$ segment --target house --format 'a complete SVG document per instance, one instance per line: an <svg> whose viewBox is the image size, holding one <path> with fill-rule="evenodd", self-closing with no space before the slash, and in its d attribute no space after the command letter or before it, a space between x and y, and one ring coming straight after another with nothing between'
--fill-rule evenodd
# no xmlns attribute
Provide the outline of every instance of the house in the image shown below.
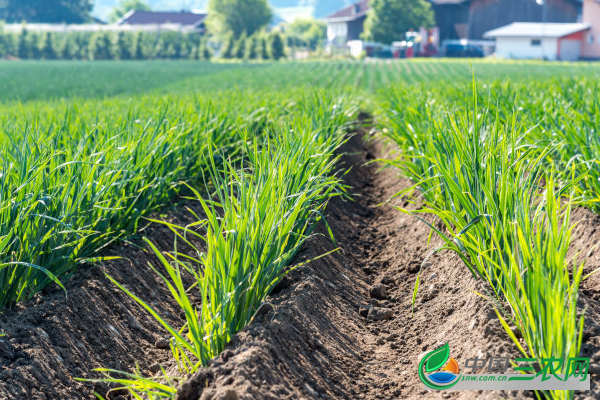
<svg viewBox="0 0 600 400"><path fill-rule="evenodd" d="M329 43L335 43L339 45L345 45L349 41L359 39L364 29L364 23L369 9L368 0L361 0L350 5L322 19L327 23L327 38Z"/></svg>
<svg viewBox="0 0 600 400"><path fill-rule="evenodd" d="M581 13L581 0L546 0L546 5L540 5L534 0L430 0L434 12L436 25L439 29L439 41L467 39L474 40L481 40L485 32L501 27L514 22L540 22L544 21L550 23L576 23ZM334 42L340 45L344 44L351 40L360 39L369 6L368 0L362 0L348 6L324 18L327 25L327 34L328 42ZM597 6L598 0L584 0L584 2Z"/></svg>
<svg viewBox="0 0 600 400"><path fill-rule="evenodd" d="M582 53L581 55L583 59L600 59L600 0L584 0L583 5L582 18L582 22L590 25L590 29L585 36L582 45Z"/></svg>
<svg viewBox="0 0 600 400"><path fill-rule="evenodd" d="M116 25L147 26L178 26L183 31L197 31L204 33L206 28L205 25L207 14L203 13L196 13L184 11L178 12L163 12L153 11L131 10L118 21Z"/></svg>
<svg viewBox="0 0 600 400"><path fill-rule="evenodd" d="M430 0L435 14L436 23L439 28L441 41L461 39L481 40L485 32L516 22L576 23L581 11L581 0L545 0L546 4L540 5L534 0Z"/></svg>
<svg viewBox="0 0 600 400"><path fill-rule="evenodd" d="M492 38L496 40L496 54L505 58L563 60L574 61L581 57L584 38L590 30L590 25L585 23L513 23L484 33L484 38Z"/></svg>

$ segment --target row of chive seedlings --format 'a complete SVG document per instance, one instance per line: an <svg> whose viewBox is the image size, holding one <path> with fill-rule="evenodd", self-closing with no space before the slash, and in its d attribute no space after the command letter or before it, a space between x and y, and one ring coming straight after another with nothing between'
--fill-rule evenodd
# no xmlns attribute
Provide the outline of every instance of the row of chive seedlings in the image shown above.
<svg viewBox="0 0 600 400"><path fill-rule="evenodd" d="M232 159L210 147L208 160L212 160L205 175L206 193L193 189L195 200L201 204L205 216L196 216L197 222L187 226L166 225L176 234L175 250L166 255L148 241L161 263L159 274L183 312L186 322L181 326L172 326L137 293L133 293L114 279L109 278L148 311L171 336L171 350L178 367L177 376L169 376L165 369L154 376L146 376L138 369L131 373L106 369L97 369L105 376L98 381L116 384L115 390L127 390L136 399L174 398L180 380L204 366L222 351L232 336L248 324L264 299L292 265L296 254L313 233L316 222L323 219L325 206L330 198L346 193L336 166L339 155L338 150L345 140L354 112L353 104L324 92L316 94L302 94L282 108L282 113L274 126L257 135L248 135L245 130L239 134L245 139L239 156ZM185 242L189 250L184 254L177 251L177 242ZM199 237L206 245L204 251L194 245ZM185 275L193 277L193 285L185 285Z"/></svg>
<svg viewBox="0 0 600 400"><path fill-rule="evenodd" d="M387 124L387 135L401 148L399 157L389 161L415 184L395 195L405 200L412 199L417 192L421 206L414 210L398 207L400 211L414 215L428 225L442 240L443 245L433 251L449 250L456 253L474 276L485 281L490 291L479 294L490 300L505 331L525 357L534 359L553 358L563 360L556 373L565 373L568 358L579 356L584 319L577 311L578 288L582 280L583 264L567 257L571 239L570 214L577 186L585 176L574 170L557 174L548 161L559 145L553 142L541 145L528 142L529 134L518 110L502 115L490 112L491 106L481 108L474 81L470 108L449 109L428 97L414 103L415 95L410 89L399 90L389 96ZM546 391L537 393L551 399L572 399L575 393L566 391ZM422 214L432 215L442 222L444 230L426 221ZM421 271L417 279L413 301L417 295ZM515 334L513 326L519 331L522 341Z"/></svg>
<svg viewBox="0 0 600 400"><path fill-rule="evenodd" d="M127 99L95 100L84 101L77 105L53 104L34 104L23 110L8 110L0 119L3 131L0 137L0 309L31 296L53 282L61 286L83 264L107 258L107 246L136 232L149 214L172 202L182 188L182 182L194 185L209 166L206 157L209 145L233 155L239 146L239 130L244 129L251 134L263 129L268 120L268 110L260 106L270 97L255 93L243 99L240 94L219 95L202 97L148 96L137 97L135 103Z"/></svg>

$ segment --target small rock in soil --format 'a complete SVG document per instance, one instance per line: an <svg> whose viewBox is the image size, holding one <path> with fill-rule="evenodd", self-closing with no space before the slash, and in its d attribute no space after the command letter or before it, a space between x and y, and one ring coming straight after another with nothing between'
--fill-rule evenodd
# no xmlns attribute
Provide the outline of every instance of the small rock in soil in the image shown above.
<svg viewBox="0 0 600 400"><path fill-rule="evenodd" d="M511 327L511 330L515 336L515 337L520 338L522 338L522 335L520 330L515 326L516 327Z"/></svg>
<svg viewBox="0 0 600 400"><path fill-rule="evenodd" d="M472 320L471 321L468 328L470 330L474 329L475 326L477 321L474 319Z"/></svg>
<svg viewBox="0 0 600 400"><path fill-rule="evenodd" d="M407 270L410 273L417 273L420 269L420 265L417 261L413 261L408 265Z"/></svg>
<svg viewBox="0 0 600 400"><path fill-rule="evenodd" d="M263 302L258 309L255 314L255 317L258 317L263 316L269 313L274 311L274 308L272 304L268 302Z"/></svg>
<svg viewBox="0 0 600 400"><path fill-rule="evenodd" d="M127 319L128 324L131 328L135 329L142 330L142 326L141 326L136 318L132 316L128 316ZM182 318L185 318L185 314L184 317Z"/></svg>
<svg viewBox="0 0 600 400"><path fill-rule="evenodd" d="M387 319L390 319L393 315L393 310L389 309L390 308L377 307L373 307L369 309L369 310L367 318L370 320L379 321Z"/></svg>
<svg viewBox="0 0 600 400"><path fill-rule="evenodd" d="M362 268L364 269L362 270L366 273L364 274L370 275L374 273L374 271L370 266L366 266Z"/></svg>
<svg viewBox="0 0 600 400"><path fill-rule="evenodd" d="M379 284L374 286L370 289L370 297L381 300L383 300L387 298L387 291L385 287L383 285Z"/></svg>
<svg viewBox="0 0 600 400"><path fill-rule="evenodd" d="M392 341L393 341L398 338L399 335L397 333L393 333L389 335L386 339L386 340L391 342Z"/></svg>
<svg viewBox="0 0 600 400"><path fill-rule="evenodd" d="M373 306L379 307L381 305L379 301L375 299L373 299L373 298L369 300L369 303Z"/></svg>
<svg viewBox="0 0 600 400"><path fill-rule="evenodd" d="M275 295L281 292L287 288L293 283L291 278L288 275L284 275L280 280L274 287L271 292L271 295Z"/></svg>
<svg viewBox="0 0 600 400"><path fill-rule="evenodd" d="M318 392L311 387L308 383L304 383L306 384L304 385L306 390L309 394L310 395L314 397L318 397Z"/></svg>
<svg viewBox="0 0 600 400"><path fill-rule="evenodd" d="M154 364L152 364L149 368L150 372L155 373L156 373L161 370L160 364L156 363Z"/></svg>
<svg viewBox="0 0 600 400"><path fill-rule="evenodd" d="M169 344L169 340L165 338L159 338L155 343L155 347L159 349L167 349L170 347Z"/></svg>
<svg viewBox="0 0 600 400"><path fill-rule="evenodd" d="M369 309L373 306L369 305L360 305L359 308L359 314L364 317L366 318L368 315Z"/></svg>

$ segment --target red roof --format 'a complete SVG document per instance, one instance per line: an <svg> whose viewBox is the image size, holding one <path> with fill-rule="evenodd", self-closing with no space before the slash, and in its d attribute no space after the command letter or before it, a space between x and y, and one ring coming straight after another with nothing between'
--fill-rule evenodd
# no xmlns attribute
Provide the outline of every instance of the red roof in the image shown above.
<svg viewBox="0 0 600 400"><path fill-rule="evenodd" d="M351 21L359 18L365 16L370 7L368 4L369 0L361 0L338 11L324 18L328 20Z"/></svg>
<svg viewBox="0 0 600 400"><path fill-rule="evenodd" d="M156 12L150 11L132 10L123 17L119 24L142 25L153 24L175 24L196 26L206 18L206 14L198 14L190 12Z"/></svg>

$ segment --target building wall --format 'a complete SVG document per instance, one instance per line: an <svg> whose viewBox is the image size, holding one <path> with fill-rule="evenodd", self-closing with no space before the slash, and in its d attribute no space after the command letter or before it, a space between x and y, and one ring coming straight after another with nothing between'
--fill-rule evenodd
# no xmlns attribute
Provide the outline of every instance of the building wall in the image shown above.
<svg viewBox="0 0 600 400"><path fill-rule="evenodd" d="M357 40L361 39L360 35L361 35L364 29L364 23L366 19L366 16L364 16L348 23L348 40Z"/></svg>
<svg viewBox="0 0 600 400"><path fill-rule="evenodd" d="M496 54L504 58L527 59L540 59L544 58L550 60L557 60L558 39L554 38L548 38L540 39L542 45L536 46L531 45L532 38L525 37L523 38L496 38Z"/></svg>
<svg viewBox="0 0 600 400"><path fill-rule="evenodd" d="M482 39L484 32L515 22L543 22L543 6L538 5L535 0L472 0L469 12L469 39ZM579 7L575 1L567 0L547 0L546 22L563 22L568 23L577 22L579 11Z"/></svg>
<svg viewBox="0 0 600 400"><path fill-rule="evenodd" d="M329 22L327 25L327 36L329 43L337 37L343 38L343 42L346 42L348 34L348 24L345 22Z"/></svg>
<svg viewBox="0 0 600 400"><path fill-rule="evenodd" d="M469 3L467 2L457 4L433 5L436 24L438 26L440 34L440 43L446 40L466 39L467 34L466 29L460 29L464 26L468 26L469 14Z"/></svg>
<svg viewBox="0 0 600 400"><path fill-rule="evenodd" d="M558 59L566 61L576 61L580 59L583 39L587 32L581 31L559 38L557 44Z"/></svg>
<svg viewBox="0 0 600 400"><path fill-rule="evenodd" d="M595 0L584 0L582 16L582 22L592 25L590 31L584 34L582 49L582 58L593 59L600 59L600 3Z"/></svg>

